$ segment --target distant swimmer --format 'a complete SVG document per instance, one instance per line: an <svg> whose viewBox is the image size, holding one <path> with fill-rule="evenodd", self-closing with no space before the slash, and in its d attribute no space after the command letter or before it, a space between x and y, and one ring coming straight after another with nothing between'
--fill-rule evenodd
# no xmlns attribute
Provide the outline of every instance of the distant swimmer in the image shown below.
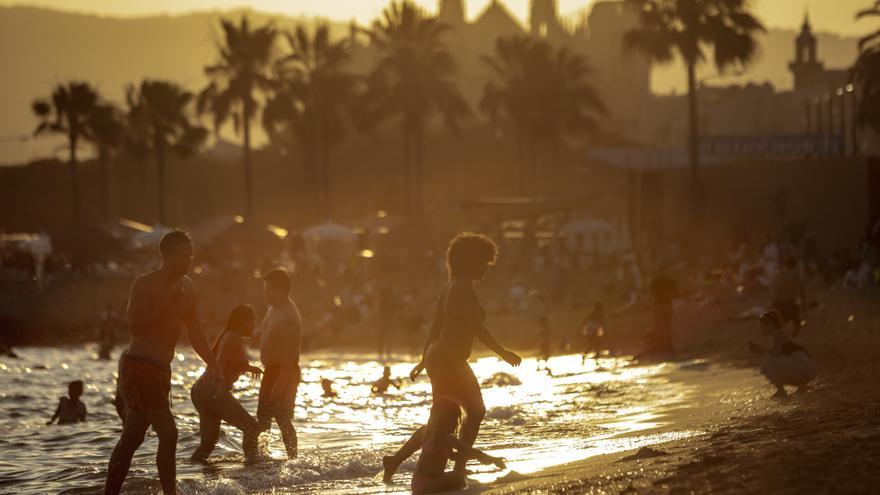
<svg viewBox="0 0 880 495"><path fill-rule="evenodd" d="M291 459L297 456L298 442L293 420L296 395L301 380L300 359L302 336L302 320L298 309L290 297L291 281L289 274L285 270L275 269L263 276L266 300L269 308L258 331L261 363L265 366L259 392L257 418L261 431L270 430L273 419L278 424L288 457Z"/></svg>
<svg viewBox="0 0 880 495"><path fill-rule="evenodd" d="M134 453L143 443L147 430L152 426L159 439L156 459L162 490L165 495L176 494L176 447L178 433L169 398L171 389L171 364L182 325L187 328L189 341L193 349L207 364L206 376L210 380L222 379L217 362L203 331L198 315L194 282L187 276L194 254L192 242L187 234L181 231L173 231L164 235L159 244L162 263L159 269L138 277L132 285L127 309L131 339L130 344L120 362L120 380L126 405L122 434L110 458L104 494L118 494L127 476Z"/></svg>
<svg viewBox="0 0 880 495"><path fill-rule="evenodd" d="M398 389L400 389L402 385L401 380L391 378L391 368L385 365L382 377L373 383L371 389L373 394L384 394L388 392L389 387L393 386Z"/></svg>
<svg viewBox="0 0 880 495"><path fill-rule="evenodd" d="M806 290L797 269L797 263L795 257L786 257L782 267L777 273L771 285L771 290L773 299L771 307L777 312L784 326L790 322L792 326L792 336L796 339L802 328L802 320L806 313L807 307Z"/></svg>
<svg viewBox="0 0 880 495"><path fill-rule="evenodd" d="M257 422L234 397L231 392L234 384L242 373L251 372L255 377L262 373L261 369L250 365L244 347L244 339L251 337L256 325L256 313L250 305L239 305L232 310L224 330L217 338L213 348L222 371L223 379L222 383L213 382L200 377L191 389L191 398L199 416L201 442L191 457L191 461L200 462L206 460L214 448L219 438L221 421L224 421L243 431L243 448L246 460L254 460L257 454L259 427Z"/></svg>
<svg viewBox="0 0 880 495"><path fill-rule="evenodd" d="M442 397L452 397L465 409L465 418L460 433L460 441L467 446L473 446L486 411L478 381L468 362L472 349L474 339L479 340L511 366L520 366L521 357L501 345L483 323L486 313L479 301L475 285L484 278L490 266L494 265L497 257L497 245L489 238L483 234L464 233L456 236L449 244L446 261L449 278L436 302L433 322L424 348L422 360L415 366L409 375L414 381L423 370L427 370L435 400ZM383 458L384 476L385 482L390 481L399 466L423 445L425 426L416 430L408 441L394 454ZM466 460L458 459L455 464L455 471L464 473Z"/></svg>
<svg viewBox="0 0 880 495"><path fill-rule="evenodd" d="M68 397L60 397L58 405L52 417L46 424L51 425L57 420L59 425L72 424L86 421L87 409L84 403L79 400L82 395L84 390L84 385L81 379L68 383Z"/></svg>
<svg viewBox="0 0 880 495"><path fill-rule="evenodd" d="M583 361L586 361L588 354L592 353L598 358L602 350L605 333L605 318L604 307L602 303L597 302L592 311L587 317L583 324L582 333L585 345L583 355Z"/></svg>
<svg viewBox="0 0 880 495"><path fill-rule="evenodd" d="M773 309L762 314L759 321L762 333L772 339L772 344L768 349L752 342L748 342L752 351L763 356L761 371L772 385L776 386L776 392L773 397L777 398L788 396L784 386L796 386L798 392L803 392L807 389L809 382L815 379L817 372L816 365L811 355L800 345L794 342L783 330L783 323L779 314Z"/></svg>
<svg viewBox="0 0 880 495"><path fill-rule="evenodd" d="M323 398L333 398L338 397L338 393L333 389L333 384L332 380L326 378L321 380L321 384L323 392L322 395Z"/></svg>
<svg viewBox="0 0 880 495"><path fill-rule="evenodd" d="M457 463L464 463L471 458L485 465L494 465L501 469L506 469L505 461L501 458L492 456L474 448L455 437L461 413L461 407L452 399L440 398L433 405L426 429L420 455L412 479L412 493L416 495L439 493L460 490L466 486L465 473L460 470L446 471L447 462L452 459Z"/></svg>

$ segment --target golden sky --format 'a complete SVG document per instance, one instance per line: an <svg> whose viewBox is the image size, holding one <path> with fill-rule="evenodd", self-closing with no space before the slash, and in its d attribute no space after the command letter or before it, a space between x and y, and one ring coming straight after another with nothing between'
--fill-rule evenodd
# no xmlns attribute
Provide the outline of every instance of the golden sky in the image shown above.
<svg viewBox="0 0 880 495"><path fill-rule="evenodd" d="M376 16L388 0L147 0L0 0L0 5L30 5L115 16L135 16L161 14L180 14L195 10L222 10L245 6L262 11L293 15L302 14L344 20L356 19L360 22L367 22ZM872 4L874 0L752 0L755 10L768 27L795 28L799 26L805 10L808 9L815 29L848 35L863 34L870 29L870 21L855 22L854 17L855 12ZM560 10L564 13L574 12L590 5L595 0L559 0ZM529 0L502 0L514 14L522 19L526 17ZM476 15L492 0L466 0L470 17ZM436 8L437 0L415 0L429 9Z"/></svg>

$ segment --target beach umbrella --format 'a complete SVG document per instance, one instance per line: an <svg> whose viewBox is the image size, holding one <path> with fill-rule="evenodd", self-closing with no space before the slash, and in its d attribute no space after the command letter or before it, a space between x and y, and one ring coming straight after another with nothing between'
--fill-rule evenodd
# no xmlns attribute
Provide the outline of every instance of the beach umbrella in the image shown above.
<svg viewBox="0 0 880 495"><path fill-rule="evenodd" d="M310 242L315 242L332 241L350 243L356 241L356 232L352 228L332 222L328 222L308 228L303 231L303 237Z"/></svg>

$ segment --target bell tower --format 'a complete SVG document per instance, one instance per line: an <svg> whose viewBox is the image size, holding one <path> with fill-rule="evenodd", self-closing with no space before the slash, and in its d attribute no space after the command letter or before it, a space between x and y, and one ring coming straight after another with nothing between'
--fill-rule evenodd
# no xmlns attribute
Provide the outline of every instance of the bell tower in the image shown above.
<svg viewBox="0 0 880 495"><path fill-rule="evenodd" d="M530 32L533 37L546 38L556 35L559 29L559 23L557 5L556 0L531 0L530 9Z"/></svg>
<svg viewBox="0 0 880 495"><path fill-rule="evenodd" d="M812 31L808 15L805 14L804 21L800 33L795 40L795 58L789 63L789 67L794 77L794 90L799 91L811 89L821 82L823 70L823 63L817 59L817 40Z"/></svg>

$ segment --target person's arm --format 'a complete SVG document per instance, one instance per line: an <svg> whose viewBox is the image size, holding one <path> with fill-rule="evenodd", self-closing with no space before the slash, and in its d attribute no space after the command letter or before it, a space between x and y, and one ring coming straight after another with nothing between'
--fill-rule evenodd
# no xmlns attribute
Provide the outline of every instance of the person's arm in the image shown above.
<svg viewBox="0 0 880 495"><path fill-rule="evenodd" d="M59 417L61 409L62 404L60 400L59 403L52 417L46 424L46 425L50 425L54 423L55 420Z"/></svg>
<svg viewBox="0 0 880 495"><path fill-rule="evenodd" d="M196 295L192 292L188 305L184 310L183 318L188 331L188 338L193 349L201 359L205 362L207 367L205 372L207 376L217 380L221 379L218 361L204 333L198 314L196 300ZM193 291L192 287L188 287L190 291Z"/></svg>
<svg viewBox="0 0 880 495"><path fill-rule="evenodd" d="M462 298L457 301L461 310L465 325L471 328L473 335L505 361L514 366L518 366L522 359L516 354L508 350L500 344L482 322L482 310L478 300L475 289L471 286L464 288L460 296Z"/></svg>
<svg viewBox="0 0 880 495"><path fill-rule="evenodd" d="M80 413L79 420L80 422L84 422L86 421L87 411L85 404L82 404L82 407Z"/></svg>
<svg viewBox="0 0 880 495"><path fill-rule="evenodd" d="M506 469L506 465L503 458L492 456L480 450L467 445L454 436L449 434L447 440L455 451L453 455L454 460L458 460L465 461L473 459L478 461L482 464L487 465L493 464L502 469Z"/></svg>
<svg viewBox="0 0 880 495"><path fill-rule="evenodd" d="M439 338L440 333L444 320L444 308L442 304L444 297L449 297L442 294L448 294L445 290L437 300L431 326L424 346L422 355L418 364L414 367L410 373L411 380L415 381L424 369L424 361L427 351L431 344Z"/></svg>

